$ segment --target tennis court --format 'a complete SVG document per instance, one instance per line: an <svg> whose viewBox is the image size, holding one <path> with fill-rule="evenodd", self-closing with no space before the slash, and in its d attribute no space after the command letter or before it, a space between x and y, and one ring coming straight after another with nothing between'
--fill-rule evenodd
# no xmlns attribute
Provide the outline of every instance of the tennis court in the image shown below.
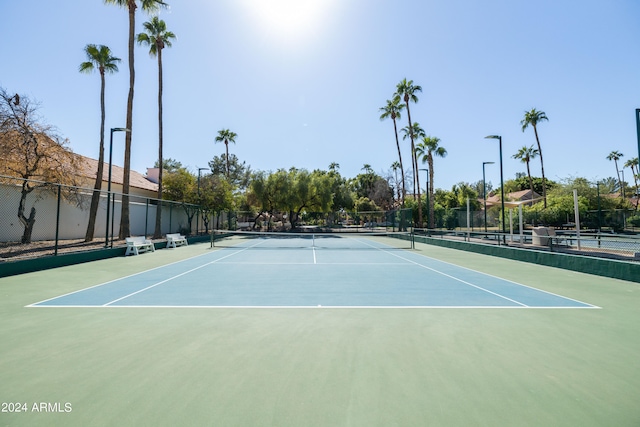
<svg viewBox="0 0 640 427"><path fill-rule="evenodd" d="M414 250L404 236L297 236L278 239L237 235L209 242L137 256L115 258L0 279L0 397L2 402L25 403L26 412L0 411L0 425L67 425L382 426L502 426L638 426L640 419L637 397L640 393L640 339L636 330L640 320L640 284L417 243ZM52 410L35 412L34 405Z"/></svg>
<svg viewBox="0 0 640 427"><path fill-rule="evenodd" d="M318 234L245 233L237 232L218 239L216 249L200 255L31 305L35 307L73 306L78 307L366 307L479 307L596 308L591 305L530 287L508 280L420 255L409 251L414 245L410 233Z"/></svg>

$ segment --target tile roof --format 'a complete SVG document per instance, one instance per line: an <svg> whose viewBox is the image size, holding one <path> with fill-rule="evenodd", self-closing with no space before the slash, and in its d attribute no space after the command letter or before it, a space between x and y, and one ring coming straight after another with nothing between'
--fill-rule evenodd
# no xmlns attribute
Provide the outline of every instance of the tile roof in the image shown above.
<svg viewBox="0 0 640 427"><path fill-rule="evenodd" d="M92 181L95 179L98 167L98 160L76 154L78 161L79 175L83 177L88 178ZM133 187L145 190L157 192L158 190L158 185L150 181L142 174L131 169L130 178L130 186ZM116 165L112 165L112 173L111 182L122 185L123 182L124 168ZM103 174L103 181L107 183L108 179L109 166L108 163L104 163Z"/></svg>

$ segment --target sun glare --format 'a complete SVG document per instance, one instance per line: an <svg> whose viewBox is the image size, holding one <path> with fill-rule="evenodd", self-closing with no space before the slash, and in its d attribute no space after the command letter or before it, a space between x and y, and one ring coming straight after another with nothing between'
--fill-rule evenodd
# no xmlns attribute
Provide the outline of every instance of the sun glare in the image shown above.
<svg viewBox="0 0 640 427"><path fill-rule="evenodd" d="M326 22L336 0L243 0L244 4L254 17L260 30L264 31L266 35L277 38L281 42L296 43L312 37L318 33Z"/></svg>

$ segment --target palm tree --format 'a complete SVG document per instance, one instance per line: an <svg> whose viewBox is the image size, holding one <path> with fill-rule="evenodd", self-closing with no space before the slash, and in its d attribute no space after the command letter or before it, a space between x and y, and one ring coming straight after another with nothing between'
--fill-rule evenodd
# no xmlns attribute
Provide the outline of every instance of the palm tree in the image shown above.
<svg viewBox="0 0 640 427"><path fill-rule="evenodd" d="M631 169L634 180L635 186L636 191L635 192L637 198L638 196L638 176L640 172L638 172L636 168L637 168L639 164L638 161L638 157L636 157L629 160L625 163L624 167L628 167ZM635 204L635 208L637 211L638 207L638 203Z"/></svg>
<svg viewBox="0 0 640 427"><path fill-rule="evenodd" d="M215 137L215 142L224 142L226 149L226 169L227 179L229 176L229 155L228 146L229 142L235 143L235 139L238 135L236 133L232 132L228 129L223 129L218 132L218 136Z"/></svg>
<svg viewBox="0 0 640 427"><path fill-rule="evenodd" d="M103 178L104 162L104 137L105 115L105 73L114 73L118 71L117 63L120 59L112 55L111 51L107 46L101 45L87 44L84 49L87 57L87 61L80 64L79 71L83 73L90 73L96 69L99 71L101 82L100 103L101 109L101 115L100 136L98 166L90 208L89 220L85 238L86 242L92 241L94 236L95 223Z"/></svg>
<svg viewBox="0 0 640 427"><path fill-rule="evenodd" d="M427 135L424 130L420 127L419 123L414 122L411 127L407 126L401 129L403 133L403 140L409 138L413 135L414 140L420 140ZM420 194L420 185L417 158L415 151L415 145L411 145L414 147L412 154L412 161L415 160L413 163L414 168L414 176L413 187L415 192L417 187L417 194ZM420 207L419 211L422 209Z"/></svg>
<svg viewBox="0 0 640 427"><path fill-rule="evenodd" d="M518 152L512 156L512 158L521 160L522 163L526 163L528 179L529 181L531 192L531 197L533 201L533 196L534 190L533 183L530 171L530 161L538 156L539 152L537 149L534 149L533 145L529 147L524 146L518 150Z"/></svg>
<svg viewBox="0 0 640 427"><path fill-rule="evenodd" d="M158 65L158 119L159 123L158 164L163 165L163 120L162 99L163 89L162 50L166 47L172 47L171 40L176 38L173 32L167 31L165 22L154 15L151 20L143 24L146 32L141 33L137 35L137 39L138 43L149 47L149 54L153 57L157 57ZM162 197L162 190L163 168L159 166L158 183L158 190L157 197L159 201L157 205L154 238L160 238L162 235L161 227Z"/></svg>
<svg viewBox="0 0 640 427"><path fill-rule="evenodd" d="M621 191L621 197L624 197L624 189L622 181L620 177L620 172L617 165L617 161L624 156L623 154L617 151L612 151L607 157L608 160L613 160L615 165L617 175L619 184Z"/></svg>
<svg viewBox="0 0 640 427"><path fill-rule="evenodd" d="M416 158L421 160L423 164L426 162L428 163L429 183L427 190L429 194L429 228L433 228L435 223L434 212L434 161L434 155L444 158L447 154L446 148L439 146L440 138L423 135L416 147Z"/></svg>
<svg viewBox="0 0 640 427"><path fill-rule="evenodd" d="M135 35L135 13L139 2L143 11L150 13L156 12L162 7L168 6L163 0L103 0L107 4L113 4L127 9L129 18L128 56L129 70L129 89L127 101L127 109L126 128L130 130L125 133L125 148L123 180L123 190L121 220L119 236L122 240L130 235L129 209L129 200L131 160L132 123L134 90L135 76L134 57Z"/></svg>
<svg viewBox="0 0 640 427"><path fill-rule="evenodd" d="M409 135L411 140L412 166L413 167L414 183L414 188L417 188L418 216L418 222L420 227L422 224L422 210L420 200L420 191L419 184L415 185L418 180L418 166L415 151L414 136L410 112L409 102L417 103L418 99L416 93L418 92L422 92L422 88L418 85L414 85L412 80L407 81L406 78L397 84L395 98L402 99L405 103L407 111Z"/></svg>
<svg viewBox="0 0 640 427"><path fill-rule="evenodd" d="M399 159L399 167L401 172L402 182L402 192L401 203L404 208L404 199L406 195L404 170L402 160L401 152L398 135L396 120L401 118L401 111L407 106L400 103L400 98L396 96L391 100L387 100L387 105L379 109L382 113L379 120L384 120L390 117L393 120L395 137Z"/></svg>
<svg viewBox="0 0 640 427"><path fill-rule="evenodd" d="M401 171L401 165L399 161L394 161L391 165L391 169L393 170L395 177L395 183L397 190L396 189L398 199L400 199L403 201L402 193L400 189L400 186L398 184L398 173L397 173L400 168ZM402 191L404 191L404 179L403 182L403 189Z"/></svg>
<svg viewBox="0 0 640 427"><path fill-rule="evenodd" d="M329 170L335 172L340 168L340 165L337 163L335 162L331 162L329 166Z"/></svg>
<svg viewBox="0 0 640 427"><path fill-rule="evenodd" d="M546 182L544 169L542 152L537 130L538 123L544 121L549 121L545 113L546 112L539 111L533 108L529 111L525 111L525 115L523 120L521 122L523 133L530 124L533 128L538 148L538 153L540 157L542 180L543 194L544 208L546 209L547 205L546 190Z"/></svg>

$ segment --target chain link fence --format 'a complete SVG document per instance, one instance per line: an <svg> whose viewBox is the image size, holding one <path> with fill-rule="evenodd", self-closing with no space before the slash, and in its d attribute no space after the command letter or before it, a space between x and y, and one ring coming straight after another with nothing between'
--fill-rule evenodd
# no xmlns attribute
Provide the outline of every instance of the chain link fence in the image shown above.
<svg viewBox="0 0 640 427"><path fill-rule="evenodd" d="M85 241L89 222L91 201L94 190L90 188L75 187L4 176L0 176L0 262L4 261L78 251L93 250L125 244L118 237L122 211L123 193L100 191L93 236L90 241ZM158 204L161 208L161 220L160 235L164 236L168 233L179 233L190 236L206 234L215 226L222 228L230 225L221 218L230 217L225 213L215 213L201 209L196 205L162 200L131 194L129 198L130 235L152 237L155 233L155 226Z"/></svg>

